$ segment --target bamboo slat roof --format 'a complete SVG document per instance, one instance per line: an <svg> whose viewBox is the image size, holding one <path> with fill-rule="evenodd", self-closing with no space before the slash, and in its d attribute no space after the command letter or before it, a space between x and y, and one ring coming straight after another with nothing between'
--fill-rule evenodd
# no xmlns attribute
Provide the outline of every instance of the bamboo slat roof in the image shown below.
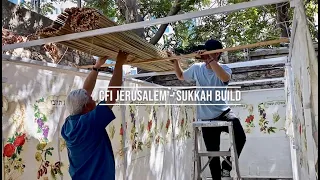
<svg viewBox="0 0 320 180"><path fill-rule="evenodd" d="M130 54L128 58L128 63L138 63L141 61L145 61L149 59L159 59L167 57L167 53L158 49L157 47L149 43L145 40L136 35L133 31L124 31L126 32L121 32L73 40L69 41L59 42L61 44L74 49L87 53L91 55L100 57L105 56L109 56L112 60L116 61L116 57L120 49ZM113 26L117 26L117 24L101 14L97 10L90 8L68 8L63 13L58 16L57 20L53 22L51 26L45 28L38 31L37 34L41 38L45 38L80 32L109 27ZM161 61L163 62L158 62L139 64L134 65L141 69L149 71L169 71L174 69L170 61Z"/></svg>

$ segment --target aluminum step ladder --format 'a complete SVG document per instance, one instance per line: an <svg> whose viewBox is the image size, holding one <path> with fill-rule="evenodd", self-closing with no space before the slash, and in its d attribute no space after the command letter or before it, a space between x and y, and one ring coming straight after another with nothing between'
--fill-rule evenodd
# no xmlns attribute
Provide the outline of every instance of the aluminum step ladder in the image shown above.
<svg viewBox="0 0 320 180"><path fill-rule="evenodd" d="M240 172L239 167L238 155L236 151L236 147L232 122L223 121L219 121L213 120L215 121L199 121L193 122L193 131L194 129L193 140L194 145L193 154L194 154L193 159L193 167L192 180L202 180L202 175L205 169L209 164L212 159L208 157L221 157L232 167L232 171L230 172L234 172L236 173L231 173L231 178L232 176L234 180L241 180ZM203 127L224 127L227 126L229 131L230 149L230 151L200 151L199 148L199 139L200 129ZM207 157L209 158L208 162L203 166L205 167L201 167L201 157ZM231 156L230 160L231 160L232 164L231 162L227 160L226 156Z"/></svg>

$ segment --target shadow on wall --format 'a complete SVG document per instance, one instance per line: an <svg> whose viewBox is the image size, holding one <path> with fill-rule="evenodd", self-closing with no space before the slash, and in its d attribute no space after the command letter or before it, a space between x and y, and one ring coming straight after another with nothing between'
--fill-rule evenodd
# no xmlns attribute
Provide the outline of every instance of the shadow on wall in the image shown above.
<svg viewBox="0 0 320 180"><path fill-rule="evenodd" d="M60 116L63 111L62 104L62 100L58 100L58 97L64 98L71 88L70 84L72 85L74 81L74 76L69 76L65 74L44 70L38 70L36 71L32 68L24 66L20 66L8 63L3 63L3 68L6 69L2 74L7 78L7 82L3 84L2 92L7 102L7 110L3 117L8 120L9 126L11 126L17 123L21 125L21 129L18 128L13 130L14 127L3 129L10 132L3 132L6 133L21 131L25 131L29 133L26 135L38 139L38 131L42 131L33 126L35 125L34 117L42 119L44 121L48 121L49 117L53 120L49 135L53 136L57 127L53 126L59 124ZM25 120L25 122L17 122L14 118L17 105L20 107L21 114L25 114L18 119L20 121ZM53 139L49 138L46 142L48 143ZM58 117L54 117L56 113Z"/></svg>
<svg viewBox="0 0 320 180"><path fill-rule="evenodd" d="M62 176L68 179L68 163L63 160L67 159L64 145L60 135L61 122L58 121L65 117L64 109L60 100L56 101L53 95L60 96L66 95L72 87L75 77L66 74L28 67L11 63L7 63L3 62L3 75L6 81L3 84L2 93L3 109L2 114L3 158L4 168L3 179L56 179L53 177ZM66 165L62 165L62 161Z"/></svg>

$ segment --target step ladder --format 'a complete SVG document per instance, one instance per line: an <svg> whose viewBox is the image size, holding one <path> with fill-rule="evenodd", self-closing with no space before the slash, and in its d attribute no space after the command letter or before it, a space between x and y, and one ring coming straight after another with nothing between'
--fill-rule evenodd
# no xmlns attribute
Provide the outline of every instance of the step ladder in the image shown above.
<svg viewBox="0 0 320 180"><path fill-rule="evenodd" d="M193 122L193 141L194 145L193 154L194 154L193 159L193 167L192 180L202 180L202 175L205 169L209 164L212 159L213 158L209 158L208 162L203 166L205 167L201 167L201 157L221 157L232 167L232 171L230 172L236 172L231 174L231 176L235 180L241 180L240 172L239 167L238 155L236 151L236 147L232 122L223 121L219 121L213 120L215 121L199 121ZM199 139L200 129L203 127L224 127L227 126L229 131L230 149L230 151L200 151L199 148ZM231 163L227 160L226 156L230 156Z"/></svg>

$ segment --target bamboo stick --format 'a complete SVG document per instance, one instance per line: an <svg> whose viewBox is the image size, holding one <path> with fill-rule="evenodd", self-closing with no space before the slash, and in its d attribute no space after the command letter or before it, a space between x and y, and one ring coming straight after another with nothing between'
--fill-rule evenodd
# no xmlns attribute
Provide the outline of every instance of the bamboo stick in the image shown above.
<svg viewBox="0 0 320 180"><path fill-rule="evenodd" d="M201 55L205 55L210 54L221 52L229 52L243 49L252 48L274 44L289 42L289 39L287 38L281 38L277 40L266 41L264 42L260 42L252 44L237 46L229 48L221 49L217 50L207 51L201 54ZM156 62L173 60L178 58L180 59L193 58L198 56L200 55L196 53L192 53L190 54L184 55L171 57L167 58L150 60L146 60L136 63L131 63L130 65L146 63L151 63Z"/></svg>
<svg viewBox="0 0 320 180"><path fill-rule="evenodd" d="M284 43L289 42L289 39L287 38L280 38L280 39L268 41L260 42L252 44L238 46L222 49L217 50L207 51L201 54L202 55L211 54L221 52L229 52L243 49L259 47L260 46L272 45L273 44ZM136 62L131 63L127 63L127 65L138 65L152 63L164 61L168 61L176 59L182 59L193 58L198 56L200 55L196 53L193 53L185 55L177 56L176 56L160 59L151 59L142 61L135 63ZM113 66L111 65L102 65L102 67L107 66ZM87 66L79 66L79 68L85 67ZM87 65L91 67L93 66Z"/></svg>

